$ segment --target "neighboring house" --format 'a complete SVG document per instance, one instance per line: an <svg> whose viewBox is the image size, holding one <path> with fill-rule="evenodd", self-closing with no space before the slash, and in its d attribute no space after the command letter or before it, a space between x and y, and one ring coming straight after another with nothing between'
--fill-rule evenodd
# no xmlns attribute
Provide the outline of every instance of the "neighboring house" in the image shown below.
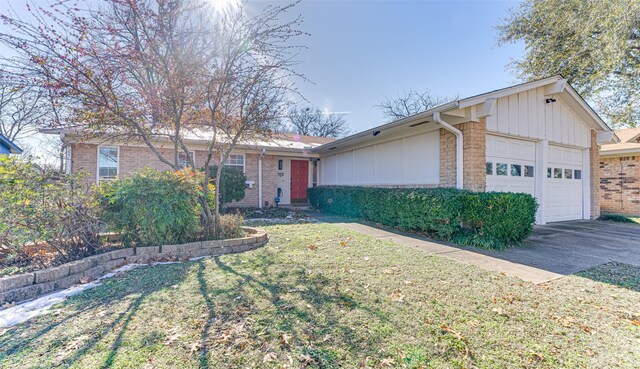
<svg viewBox="0 0 640 369"><path fill-rule="evenodd" d="M20 148L14 143L6 137L4 135L0 134L0 155L19 154L20 154L24 151Z"/></svg>
<svg viewBox="0 0 640 369"><path fill-rule="evenodd" d="M619 143L603 146L600 151L600 199L602 211L608 213L615 213L629 215L640 215L640 128L615 130L616 136L620 139Z"/></svg>
<svg viewBox="0 0 640 369"><path fill-rule="evenodd" d="M346 137L313 149L311 153L319 155L319 185L339 185L401 187L456 187L479 191L504 191L529 193L537 199L539 209L536 218L538 224L557 221L598 218L600 210L598 189L600 185L598 145L613 142L616 138L612 131L571 86L560 76L522 84L451 102L410 117L399 120Z"/></svg>
<svg viewBox="0 0 640 369"><path fill-rule="evenodd" d="M279 193L281 205L300 203L307 203L307 188L317 184L315 172L317 154L310 153L310 149L334 140L329 138L294 135L284 135L269 141L238 145L231 155L226 165L243 171L247 177L245 199L233 205L262 207L274 205L274 199ZM94 183L126 176L136 170L147 167L158 170L168 170L169 166L161 161L144 143L127 142L101 137L88 139L82 134L75 134L71 131L59 130L43 130L44 133L59 134L66 150L65 168L68 173L82 171L86 172L88 181ZM191 149L190 154L195 160L195 166L199 168L204 165L208 141L200 134L188 134L184 141L185 145ZM156 146L166 158L174 158L174 153L171 142L156 142ZM178 158L186 164L188 159L185 153L181 151Z"/></svg>

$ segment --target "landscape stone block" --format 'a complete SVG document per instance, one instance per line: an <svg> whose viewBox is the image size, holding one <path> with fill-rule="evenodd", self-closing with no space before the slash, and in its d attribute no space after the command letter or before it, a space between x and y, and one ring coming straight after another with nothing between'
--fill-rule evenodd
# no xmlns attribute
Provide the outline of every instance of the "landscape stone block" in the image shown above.
<svg viewBox="0 0 640 369"><path fill-rule="evenodd" d="M0 279L0 293L5 292L16 289L31 285L34 283L35 279L34 273L25 273L27 274L22 274L5 277Z"/></svg>
<svg viewBox="0 0 640 369"><path fill-rule="evenodd" d="M84 259L75 261L67 264L69 268L69 275L78 274L76 273L81 273L90 268L93 266L92 261L86 258Z"/></svg>
<svg viewBox="0 0 640 369"><path fill-rule="evenodd" d="M124 249L121 249L112 251L109 253L110 257L112 260L124 258L134 255L134 251L133 248L128 248Z"/></svg>
<svg viewBox="0 0 640 369"><path fill-rule="evenodd" d="M153 256L159 253L160 246L150 246L148 247L137 247L135 250L135 255L138 256L142 256L144 255L149 256Z"/></svg>
<svg viewBox="0 0 640 369"><path fill-rule="evenodd" d="M55 286L55 289L64 289L80 283L83 277L84 272L80 273L79 273L67 276L68 277L61 278L53 282Z"/></svg>
<svg viewBox="0 0 640 369"><path fill-rule="evenodd" d="M37 271L35 273L35 283L38 284L54 281L61 278L65 277L69 275L69 266L65 264L60 266L43 270Z"/></svg>

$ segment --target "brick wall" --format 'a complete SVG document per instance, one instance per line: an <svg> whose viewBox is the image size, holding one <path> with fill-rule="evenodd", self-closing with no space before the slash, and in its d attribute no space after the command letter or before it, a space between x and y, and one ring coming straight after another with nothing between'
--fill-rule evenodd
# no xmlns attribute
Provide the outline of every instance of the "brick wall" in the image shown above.
<svg viewBox="0 0 640 369"><path fill-rule="evenodd" d="M612 157L600 158L599 163L600 182L599 185L599 198L602 211L608 213L614 213L632 215L640 215L640 156L622 156L620 157Z"/></svg>
<svg viewBox="0 0 640 369"><path fill-rule="evenodd" d="M597 143L595 131L591 131L590 163L590 176L591 174L590 182L591 196L590 200L591 210L590 208L591 219L596 219L600 217L601 208L600 199L600 186L601 174L599 168L600 159L599 152L599 147Z"/></svg>
<svg viewBox="0 0 640 369"><path fill-rule="evenodd" d="M157 170L169 170L169 166L161 161L151 150L145 147L120 146L120 175L125 176L138 169L147 167ZM88 174L86 178L89 183L96 183L97 165L97 145L77 143L72 145L72 155L71 164L73 172L84 171ZM259 154L245 154L245 169L247 181L254 181L253 188L246 188L245 193L245 198L241 201L230 205L235 206L258 206L258 158ZM277 191L277 157L272 155L264 155L263 160L263 204L267 201L269 206L274 205L273 199ZM204 165L206 158L206 150L195 150L195 164L197 168ZM173 150L161 149L160 151L168 160L173 160Z"/></svg>
<svg viewBox="0 0 640 369"><path fill-rule="evenodd" d="M454 134L442 128L440 130L440 176L439 187L456 187L456 138Z"/></svg>
<svg viewBox="0 0 640 369"><path fill-rule="evenodd" d="M486 173L485 169L486 157L486 123L484 119L479 122L470 121L455 126L463 132L463 180L464 188L476 191L485 191L486 187ZM442 128L440 130L440 187L456 187L456 139L454 134Z"/></svg>

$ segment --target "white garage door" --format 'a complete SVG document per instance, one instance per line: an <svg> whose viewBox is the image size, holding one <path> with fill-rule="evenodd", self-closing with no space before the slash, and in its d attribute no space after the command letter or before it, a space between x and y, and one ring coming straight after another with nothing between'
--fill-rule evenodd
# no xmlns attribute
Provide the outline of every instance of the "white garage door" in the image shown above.
<svg viewBox="0 0 640 369"><path fill-rule="evenodd" d="M535 143L530 141L521 140L497 136L487 135L487 161L486 165L487 181L487 191L513 192L526 193L534 195L535 183L534 177L535 169Z"/></svg>
<svg viewBox="0 0 640 369"><path fill-rule="evenodd" d="M583 218L582 150L563 147L553 145L549 145L548 160L548 164L545 181L546 181L544 204L545 210L545 217L547 222L581 219Z"/></svg>

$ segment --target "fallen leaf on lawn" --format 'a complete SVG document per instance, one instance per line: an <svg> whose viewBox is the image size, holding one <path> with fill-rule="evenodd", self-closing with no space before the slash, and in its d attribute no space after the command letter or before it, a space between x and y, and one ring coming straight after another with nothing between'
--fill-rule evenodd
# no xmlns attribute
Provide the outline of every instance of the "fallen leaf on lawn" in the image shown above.
<svg viewBox="0 0 640 369"><path fill-rule="evenodd" d="M365 262L366 261L369 261L371 259L368 257L364 257Z"/></svg>
<svg viewBox="0 0 640 369"><path fill-rule="evenodd" d="M567 328L572 327L575 322L575 320L574 318L569 316L565 317L553 316L552 319L558 321L562 326Z"/></svg>
<svg viewBox="0 0 640 369"><path fill-rule="evenodd" d="M384 359L380 362L381 367L382 366L391 367L395 363L393 359L389 357Z"/></svg>
<svg viewBox="0 0 640 369"><path fill-rule="evenodd" d="M284 345L288 345L290 344L290 340L294 337L293 336L286 334L282 334L280 342Z"/></svg>
<svg viewBox="0 0 640 369"><path fill-rule="evenodd" d="M193 342L189 347L190 351L193 353L200 351L202 349L202 345L201 342Z"/></svg>
<svg viewBox="0 0 640 369"><path fill-rule="evenodd" d="M493 312L501 316L508 316L508 312L507 314L502 308L498 307L499 308L493 308L492 311Z"/></svg>
<svg viewBox="0 0 640 369"><path fill-rule="evenodd" d="M631 323L632 325L636 326L640 326L640 320L632 320Z"/></svg>
<svg viewBox="0 0 640 369"><path fill-rule="evenodd" d="M91 278L87 276L80 278L80 283L83 284L85 284L91 281Z"/></svg>
<svg viewBox="0 0 640 369"><path fill-rule="evenodd" d="M271 352L269 353L267 353L263 358L263 363L266 363L275 361L277 359L277 355L275 353Z"/></svg>
<svg viewBox="0 0 640 369"><path fill-rule="evenodd" d="M391 301L398 302L403 302L405 295L402 294L400 290L396 290L390 295Z"/></svg>
<svg viewBox="0 0 640 369"><path fill-rule="evenodd" d="M404 283L406 285L415 285L415 281L413 280L405 280Z"/></svg>
<svg viewBox="0 0 640 369"><path fill-rule="evenodd" d="M588 349L586 350L585 351L585 355L588 356L593 356L593 351L589 349Z"/></svg>
<svg viewBox="0 0 640 369"><path fill-rule="evenodd" d="M318 248L318 246L314 244L311 244L307 246L307 249L312 250L317 250Z"/></svg>
<svg viewBox="0 0 640 369"><path fill-rule="evenodd" d="M311 363L315 361L314 360L310 355L306 354L302 355L301 354L300 360L303 364L303 366L306 366Z"/></svg>

